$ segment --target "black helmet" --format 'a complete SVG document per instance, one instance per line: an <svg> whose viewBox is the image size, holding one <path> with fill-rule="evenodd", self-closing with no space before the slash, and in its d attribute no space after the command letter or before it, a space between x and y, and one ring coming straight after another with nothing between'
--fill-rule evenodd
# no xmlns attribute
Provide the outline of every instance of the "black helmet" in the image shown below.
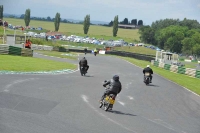
<svg viewBox="0 0 200 133"><path fill-rule="evenodd" d="M118 81L119 80L119 76L118 75L114 75L113 78L113 80Z"/></svg>

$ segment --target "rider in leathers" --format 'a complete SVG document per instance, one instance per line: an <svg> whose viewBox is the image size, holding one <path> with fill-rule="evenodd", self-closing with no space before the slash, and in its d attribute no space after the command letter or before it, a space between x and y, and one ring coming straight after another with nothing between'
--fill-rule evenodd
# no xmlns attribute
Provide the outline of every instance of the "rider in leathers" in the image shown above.
<svg viewBox="0 0 200 133"><path fill-rule="evenodd" d="M105 96L111 94L117 95L119 92L120 94L120 92L122 88L121 82L119 81L119 77L120 76L116 75L112 77L114 78L104 83L103 85L105 88L108 84L109 86L109 87L104 93L100 101L101 102L102 102Z"/></svg>
<svg viewBox="0 0 200 133"><path fill-rule="evenodd" d="M79 63L79 67L84 66L82 67L86 67L86 73L88 71L89 67L87 61L85 57L82 57L84 58L80 60Z"/></svg>
<svg viewBox="0 0 200 133"><path fill-rule="evenodd" d="M147 65L147 67L143 69L143 74L147 73L146 72L150 73L150 84L152 81L152 77L153 71L150 67L150 65Z"/></svg>

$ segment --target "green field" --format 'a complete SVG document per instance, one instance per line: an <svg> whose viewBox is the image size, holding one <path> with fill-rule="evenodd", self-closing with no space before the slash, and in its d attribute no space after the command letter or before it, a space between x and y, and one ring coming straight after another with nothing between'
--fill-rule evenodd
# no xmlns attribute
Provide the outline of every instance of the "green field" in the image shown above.
<svg viewBox="0 0 200 133"><path fill-rule="evenodd" d="M119 28L118 31L117 37L112 37L112 27L108 27L95 25L91 25L89 29L88 36L93 37L99 38L110 39L116 40L121 38L125 40L125 41L132 42L135 40L139 40L139 36L138 31L137 29L123 29ZM59 32L61 32L67 35L76 34L74 35L87 36L83 34L83 25L79 24L78 24L60 23ZM43 27L43 29L45 29L53 31L55 30L54 27L54 22L41 21L31 20L30 22L30 26L35 27ZM4 20L13 25L20 25L24 26L25 24L23 19L5 18L4 19Z"/></svg>
<svg viewBox="0 0 200 133"><path fill-rule="evenodd" d="M0 55L0 71L4 70L5 71L21 71L25 72L40 71L50 71L55 70L72 69L76 69L77 67L78 66L68 63L64 62L60 62L49 60L37 58L29 57L14 56L8 55Z"/></svg>

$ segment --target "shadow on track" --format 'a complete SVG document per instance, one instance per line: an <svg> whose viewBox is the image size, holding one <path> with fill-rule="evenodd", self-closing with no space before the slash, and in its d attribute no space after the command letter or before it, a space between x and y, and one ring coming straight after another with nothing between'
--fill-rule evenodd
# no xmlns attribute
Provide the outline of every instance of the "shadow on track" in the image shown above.
<svg viewBox="0 0 200 133"><path fill-rule="evenodd" d="M124 113L120 111L111 110L113 111L108 111L108 112L116 114L123 115L134 116L138 116L133 114L128 113Z"/></svg>
<svg viewBox="0 0 200 133"><path fill-rule="evenodd" d="M91 75L90 75L86 75L83 77L95 77Z"/></svg>
<svg viewBox="0 0 200 133"><path fill-rule="evenodd" d="M160 87L161 86L150 84L148 86Z"/></svg>

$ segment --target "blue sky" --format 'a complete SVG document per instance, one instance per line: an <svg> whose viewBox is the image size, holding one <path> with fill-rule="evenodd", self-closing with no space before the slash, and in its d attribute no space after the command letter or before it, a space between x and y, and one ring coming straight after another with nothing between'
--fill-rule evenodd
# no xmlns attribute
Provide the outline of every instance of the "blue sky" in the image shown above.
<svg viewBox="0 0 200 133"><path fill-rule="evenodd" d="M128 18L129 22L133 19L142 20L145 25L151 25L151 23L157 20L168 18L172 18L176 19L178 18L181 20L185 18L194 19L200 22L200 0L16 0L1 0L0 5L4 5L4 13L20 14L24 14L26 9L31 8L31 16L44 17L50 16L51 17L55 17L55 15L58 11L61 15L61 18L83 20L86 15L89 14L92 21L102 21L109 22L114 19L114 16L118 15L120 21L124 20L124 18Z"/></svg>

